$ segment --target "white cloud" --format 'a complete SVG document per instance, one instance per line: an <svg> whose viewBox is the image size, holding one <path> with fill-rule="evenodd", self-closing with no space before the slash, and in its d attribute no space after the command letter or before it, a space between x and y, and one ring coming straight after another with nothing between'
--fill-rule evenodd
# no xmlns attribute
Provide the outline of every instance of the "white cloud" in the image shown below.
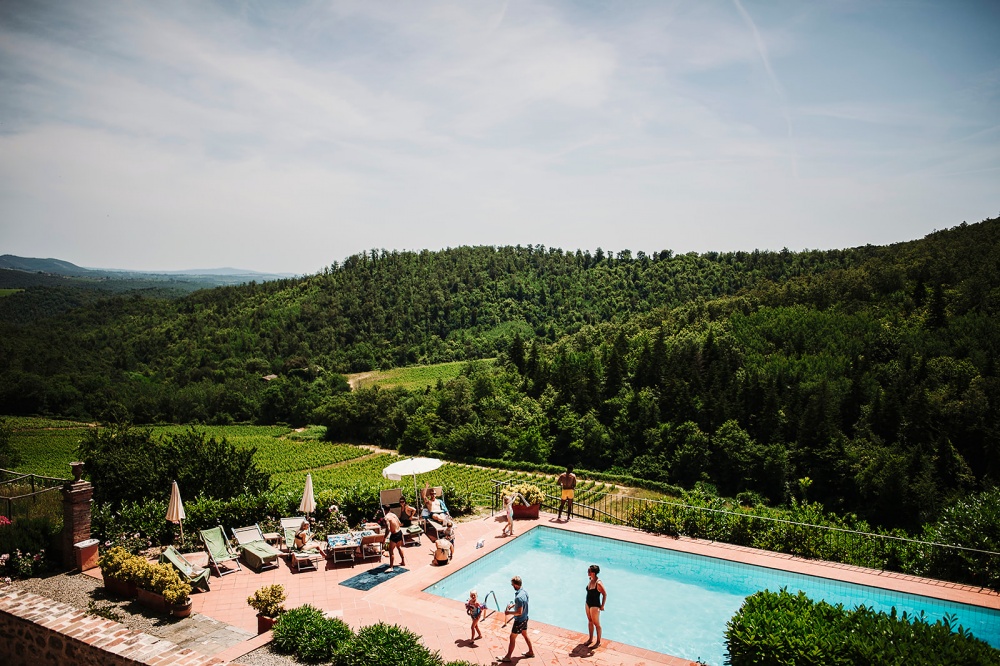
<svg viewBox="0 0 1000 666"><path fill-rule="evenodd" d="M1000 137L995 130L996 55L985 57L958 109L937 97L904 101L862 93L880 84L865 71L850 71L861 83L848 92L826 82L844 77L843 63L815 50L816 37L846 30L837 12L790 4L746 5L758 38L732 3L593 5L571 3L337 2L293 5L132 4L10 5L0 30L0 135L0 244L7 253L54 256L89 265L161 268L230 265L274 271L309 272L367 247L434 248L474 243L687 250L831 246L905 240L964 219L994 213ZM796 124L795 151L788 148L788 121ZM798 155L799 178L788 159Z"/></svg>

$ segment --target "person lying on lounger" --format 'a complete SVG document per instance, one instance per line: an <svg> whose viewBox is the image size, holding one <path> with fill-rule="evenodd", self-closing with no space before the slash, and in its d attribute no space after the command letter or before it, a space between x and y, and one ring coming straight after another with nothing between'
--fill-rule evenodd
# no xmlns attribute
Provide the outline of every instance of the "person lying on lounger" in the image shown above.
<svg viewBox="0 0 1000 666"><path fill-rule="evenodd" d="M427 484L423 492L425 507L430 515L431 519L446 526L450 526L454 523L451 518L447 513L442 503L442 500L436 497L435 491Z"/></svg>

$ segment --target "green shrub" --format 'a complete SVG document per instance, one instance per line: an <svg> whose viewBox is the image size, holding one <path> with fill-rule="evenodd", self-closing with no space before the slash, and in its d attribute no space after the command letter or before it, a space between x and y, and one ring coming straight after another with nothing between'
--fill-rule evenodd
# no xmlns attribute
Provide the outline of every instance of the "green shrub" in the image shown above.
<svg viewBox="0 0 1000 666"><path fill-rule="evenodd" d="M274 584L260 588L247 598L248 605L254 609L260 614L268 617L275 618L279 616L284 611L283 602L288 599L283 586L279 584Z"/></svg>
<svg viewBox="0 0 1000 666"><path fill-rule="evenodd" d="M20 518L10 523L6 517L2 517L0 528L0 575L22 578L33 577L50 568L51 563L46 551L55 553L54 561L59 562L59 540L61 525L59 528L49 517L27 518Z"/></svg>
<svg viewBox="0 0 1000 666"><path fill-rule="evenodd" d="M278 621L274 626L272 643L277 651L287 654L294 654L298 660L309 662L335 661L341 664L338 654L352 644L354 635L350 627L339 618L327 618L321 610L307 604L282 613Z"/></svg>
<svg viewBox="0 0 1000 666"><path fill-rule="evenodd" d="M352 484L333 488L324 488L317 493L317 515L322 515L323 511L331 506L336 506L349 525L357 525L368 519L374 507L378 507L380 486L369 482L357 482ZM300 497L295 500L297 507Z"/></svg>
<svg viewBox="0 0 1000 666"><path fill-rule="evenodd" d="M397 625L389 625L381 622L361 629L352 642L341 651L337 662L339 666L371 666L375 664L382 666L441 666L442 661L438 652L432 652L423 645L418 635Z"/></svg>
<svg viewBox="0 0 1000 666"><path fill-rule="evenodd" d="M504 497L514 496L514 503L520 505L529 505L540 504L544 501L545 496L541 489L536 485L528 483L520 483L511 486L503 491Z"/></svg>
<svg viewBox="0 0 1000 666"><path fill-rule="evenodd" d="M134 579L138 587L148 591L163 595L168 588L175 587L174 594L185 597L191 592L188 585L186 594L181 594L182 590L179 586L187 585L180 580L178 572L170 564L158 564L152 563L140 557L136 557L127 563L123 569L131 579ZM134 572L130 570L133 565L135 567Z"/></svg>
<svg viewBox="0 0 1000 666"><path fill-rule="evenodd" d="M57 522L48 517L28 518L24 517L16 519L11 523L0 526L0 553L9 553L19 550L27 552L38 552L52 547L53 543L61 534L61 522Z"/></svg>
<svg viewBox="0 0 1000 666"><path fill-rule="evenodd" d="M135 565L136 561L143 559L130 553L122 546L114 546L103 550L98 559L98 564L104 578L112 578L126 582L138 583L138 570Z"/></svg>
<svg viewBox="0 0 1000 666"><path fill-rule="evenodd" d="M192 589L188 583L182 581L178 578L177 580L170 583L166 586L162 592L165 602L171 605L187 605Z"/></svg>
<svg viewBox="0 0 1000 666"><path fill-rule="evenodd" d="M946 508L939 519L933 525L925 526L923 539L931 542L962 545L968 548L989 551L1000 551L1000 487L995 487L984 492L959 499ZM995 590L1000 589L1000 565L995 558L989 559L971 551L945 551L941 549L935 549L930 552L930 557L923 560L921 574L951 580L960 580L973 585L987 586Z"/></svg>
<svg viewBox="0 0 1000 666"><path fill-rule="evenodd" d="M349 625L339 618L325 618L310 625L297 645L296 656L299 660L307 662L326 662L334 660L340 663L339 655L342 651L353 643L354 634Z"/></svg>
<svg viewBox="0 0 1000 666"><path fill-rule="evenodd" d="M310 627L326 619L322 611L308 604L304 605L287 611L280 615L278 621L272 629L273 635L272 643L279 652L286 654L292 654L296 653L299 643Z"/></svg>
<svg viewBox="0 0 1000 666"><path fill-rule="evenodd" d="M866 666L870 664L895 664L910 666L937 666L941 664L961 664L971 666L1000 664L1000 652L961 628L954 632L948 619L931 624L922 617L897 616L894 609L888 614L860 606L853 610L845 610L844 606L812 601L801 591L794 595L783 589L779 592L762 591L750 596L727 624L726 635L729 665L733 666L766 665Z"/></svg>
<svg viewBox="0 0 1000 666"><path fill-rule="evenodd" d="M136 428L125 420L102 428L94 428L86 430L79 446L80 459L85 462L85 470L94 486L95 502L108 503L116 507L128 502L144 502L152 498L168 498L172 480L177 481L183 492L192 497L231 498L241 494L258 495L270 489L270 475L260 469L254 459L256 447L237 447L225 438L217 439L193 428L180 433L169 433L161 437L154 437L150 428Z"/></svg>
<svg viewBox="0 0 1000 666"><path fill-rule="evenodd" d="M131 553L136 553L155 544L167 543L175 526L165 521L167 501L149 500L145 501L126 502L114 508L108 503L94 503L92 513L92 534L101 541L110 546L121 546Z"/></svg>

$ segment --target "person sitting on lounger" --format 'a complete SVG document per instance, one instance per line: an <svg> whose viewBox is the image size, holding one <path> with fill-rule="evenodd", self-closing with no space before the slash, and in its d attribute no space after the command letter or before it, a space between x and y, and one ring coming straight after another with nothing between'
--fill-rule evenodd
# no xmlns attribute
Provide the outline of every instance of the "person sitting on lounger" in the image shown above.
<svg viewBox="0 0 1000 666"><path fill-rule="evenodd" d="M432 520L446 526L450 526L454 523L445 510L440 499L436 497L434 489L430 488L428 482L423 492L425 506Z"/></svg>
<svg viewBox="0 0 1000 666"><path fill-rule="evenodd" d="M404 497L400 497L399 501L400 509L400 522L403 527L410 527L417 516L417 511L413 506L408 505Z"/></svg>
<svg viewBox="0 0 1000 666"><path fill-rule="evenodd" d="M293 548L296 550L303 550L318 549L319 544L312 541L312 534L311 527L308 520L303 520L299 529L296 533L293 542Z"/></svg>

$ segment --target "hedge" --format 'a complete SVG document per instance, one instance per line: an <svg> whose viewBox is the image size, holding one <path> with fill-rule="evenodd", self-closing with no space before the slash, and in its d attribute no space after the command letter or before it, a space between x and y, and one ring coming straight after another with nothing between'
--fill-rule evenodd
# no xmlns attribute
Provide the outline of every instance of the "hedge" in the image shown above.
<svg viewBox="0 0 1000 666"><path fill-rule="evenodd" d="M910 666L939 666L943 664L962 664L968 666L1000 665L1000 652L960 627L955 630L948 619L929 624L922 615L918 617L875 611L862 605L848 611L842 604L832 605L824 601L814 602L801 591L794 595L783 589L779 592L762 591L748 597L739 610L727 624L726 635L728 653L727 664L734 666L810 666L867 666L872 664Z"/></svg>

